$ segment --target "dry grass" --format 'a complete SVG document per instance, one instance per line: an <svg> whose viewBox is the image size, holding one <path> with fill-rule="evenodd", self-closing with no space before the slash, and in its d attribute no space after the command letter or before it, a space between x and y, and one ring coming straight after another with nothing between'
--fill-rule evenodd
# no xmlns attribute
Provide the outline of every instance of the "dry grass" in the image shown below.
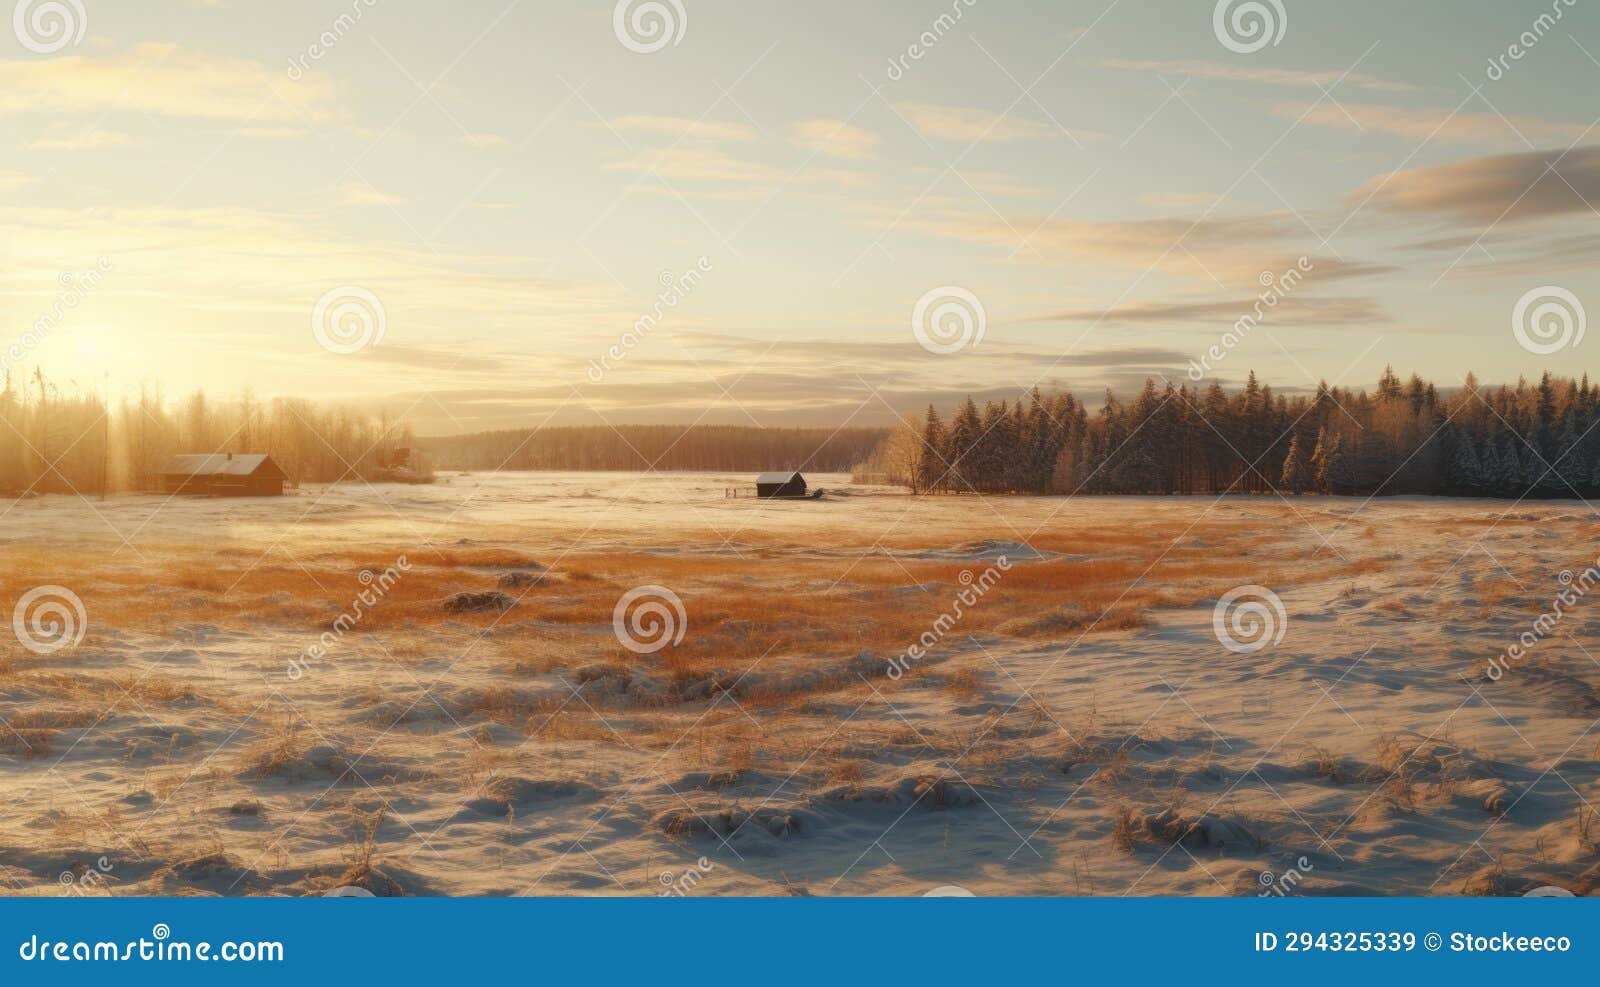
<svg viewBox="0 0 1600 987"><path fill-rule="evenodd" d="M1327 780L1338 786L1353 780L1355 776L1348 768L1344 759L1325 748L1313 744L1308 746L1310 752L1305 769L1314 777Z"/></svg>
<svg viewBox="0 0 1600 987"><path fill-rule="evenodd" d="M987 676L979 670L970 667L953 670L942 674L940 684L943 690L959 700L970 701L982 693Z"/></svg>
<svg viewBox="0 0 1600 987"><path fill-rule="evenodd" d="M1576 809L1575 831L1579 846L1581 851L1587 854L1596 852L1600 847L1596 843L1596 823L1600 818L1600 813L1586 805L1581 805Z"/></svg>
<svg viewBox="0 0 1600 987"><path fill-rule="evenodd" d="M268 778L300 760L306 753L308 746L302 738L299 722L291 716L285 716L278 726L269 734L244 752L245 771L252 776L261 779Z"/></svg>

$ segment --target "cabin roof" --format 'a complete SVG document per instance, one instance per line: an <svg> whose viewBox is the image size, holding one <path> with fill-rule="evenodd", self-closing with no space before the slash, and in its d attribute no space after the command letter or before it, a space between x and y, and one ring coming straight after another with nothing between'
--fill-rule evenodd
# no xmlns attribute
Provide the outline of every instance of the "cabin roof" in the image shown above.
<svg viewBox="0 0 1600 987"><path fill-rule="evenodd" d="M779 471L775 472L765 472L758 475L755 482L760 485L771 484L785 484L797 478L804 482L802 474L797 471Z"/></svg>
<svg viewBox="0 0 1600 987"><path fill-rule="evenodd" d="M282 473L266 454L185 454L174 456L162 469L162 475L205 476L252 476L265 465L273 472Z"/></svg>

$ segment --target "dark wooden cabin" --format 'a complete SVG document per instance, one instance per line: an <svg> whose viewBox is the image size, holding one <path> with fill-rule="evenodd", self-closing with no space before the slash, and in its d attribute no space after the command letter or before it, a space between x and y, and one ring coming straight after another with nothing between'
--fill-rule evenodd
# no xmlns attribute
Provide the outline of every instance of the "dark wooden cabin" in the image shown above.
<svg viewBox="0 0 1600 987"><path fill-rule="evenodd" d="M176 455L161 471L164 491L169 494L212 496L282 496L286 474L265 454L220 454Z"/></svg>
<svg viewBox="0 0 1600 987"><path fill-rule="evenodd" d="M769 472L758 475L756 482L758 498L804 498L807 493L807 484L802 474L798 472Z"/></svg>

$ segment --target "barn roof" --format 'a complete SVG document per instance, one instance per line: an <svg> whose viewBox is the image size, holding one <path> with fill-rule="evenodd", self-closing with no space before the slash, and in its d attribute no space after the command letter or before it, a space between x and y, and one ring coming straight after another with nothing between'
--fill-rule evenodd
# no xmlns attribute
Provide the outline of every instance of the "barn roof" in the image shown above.
<svg viewBox="0 0 1600 987"><path fill-rule="evenodd" d="M778 472L766 472L759 474L756 480L757 484L785 484L796 478L803 480L803 476L797 471L782 471Z"/></svg>
<svg viewBox="0 0 1600 987"><path fill-rule="evenodd" d="M254 474L265 464L277 471L276 465L264 454L187 454L174 456L161 471L163 475L208 476L249 476Z"/></svg>

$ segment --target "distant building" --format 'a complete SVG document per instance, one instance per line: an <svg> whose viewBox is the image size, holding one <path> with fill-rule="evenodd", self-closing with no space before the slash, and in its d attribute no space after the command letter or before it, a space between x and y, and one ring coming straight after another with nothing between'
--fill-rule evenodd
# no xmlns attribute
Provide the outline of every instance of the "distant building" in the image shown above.
<svg viewBox="0 0 1600 987"><path fill-rule="evenodd" d="M766 498L805 497L807 493L807 484L802 474L798 472L768 472L758 475L756 482L758 497Z"/></svg>
<svg viewBox="0 0 1600 987"><path fill-rule="evenodd" d="M266 454L224 454L178 455L168 462L161 473L165 493L215 496L282 496L286 474Z"/></svg>

